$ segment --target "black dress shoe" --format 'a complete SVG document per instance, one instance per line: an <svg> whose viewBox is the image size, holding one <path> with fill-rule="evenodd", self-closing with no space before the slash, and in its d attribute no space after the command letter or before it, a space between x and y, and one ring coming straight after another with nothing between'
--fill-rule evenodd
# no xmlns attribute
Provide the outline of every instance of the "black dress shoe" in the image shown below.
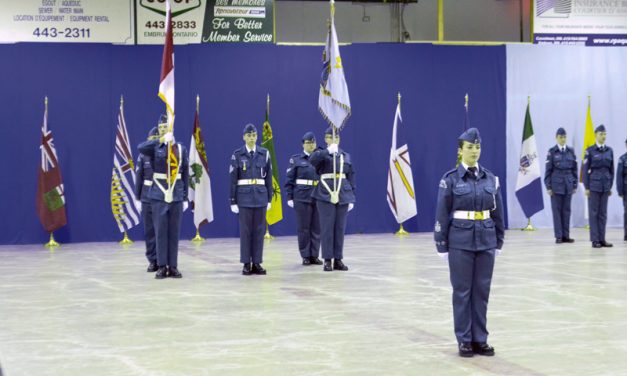
<svg viewBox="0 0 627 376"><path fill-rule="evenodd" d="M251 275L251 267L250 263L244 263L242 273L244 275Z"/></svg>
<svg viewBox="0 0 627 376"><path fill-rule="evenodd" d="M267 273L265 269L259 264L258 263L254 263L252 266L252 273L259 275L266 275Z"/></svg>
<svg viewBox="0 0 627 376"><path fill-rule="evenodd" d="M311 261L309 257L303 257L302 260L302 265L306 266L311 265Z"/></svg>
<svg viewBox="0 0 627 376"><path fill-rule="evenodd" d="M600 242L592 242L592 247L595 248L601 248L602 246Z"/></svg>
<svg viewBox="0 0 627 376"><path fill-rule="evenodd" d="M568 243L573 243L576 241L573 239L568 237L564 237L563 239L562 237L563 242Z"/></svg>
<svg viewBox="0 0 627 376"><path fill-rule="evenodd" d="M150 262L148 268L147 267L147 272L156 272L158 270L158 266L156 262L157 261L152 261L154 262Z"/></svg>
<svg viewBox="0 0 627 376"><path fill-rule="evenodd" d="M600 244L603 247L613 247L613 244L611 243L609 243L605 241L601 241Z"/></svg>
<svg viewBox="0 0 627 376"><path fill-rule="evenodd" d="M561 238L556 238L555 242L556 244L560 244L563 243L563 239Z"/></svg>
<svg viewBox="0 0 627 376"><path fill-rule="evenodd" d="M486 343L477 343L473 342L472 345L472 349L475 354L486 356L494 356L495 352L493 347Z"/></svg>
<svg viewBox="0 0 627 376"><path fill-rule="evenodd" d="M460 357L473 357L474 355L473 349L470 343L459 343L458 348Z"/></svg>
<svg viewBox="0 0 627 376"><path fill-rule="evenodd" d="M335 259L334 262L333 269L336 270L344 271L348 271L348 267L343 263L341 259Z"/></svg>
<svg viewBox="0 0 627 376"><path fill-rule="evenodd" d="M330 260L325 259L324 264L323 270L326 272L329 272L333 270L332 264Z"/></svg>
<svg viewBox="0 0 627 376"><path fill-rule="evenodd" d="M316 265L321 265L324 263L317 257L311 257L310 260L311 264Z"/></svg>
<svg viewBox="0 0 627 376"><path fill-rule="evenodd" d="M162 267L159 267L155 275L155 279L163 279L167 277L167 268L164 266L160 266Z"/></svg>
<svg viewBox="0 0 627 376"><path fill-rule="evenodd" d="M170 267L169 270L169 277L174 278L182 278L182 274L178 271L178 269L174 267Z"/></svg>

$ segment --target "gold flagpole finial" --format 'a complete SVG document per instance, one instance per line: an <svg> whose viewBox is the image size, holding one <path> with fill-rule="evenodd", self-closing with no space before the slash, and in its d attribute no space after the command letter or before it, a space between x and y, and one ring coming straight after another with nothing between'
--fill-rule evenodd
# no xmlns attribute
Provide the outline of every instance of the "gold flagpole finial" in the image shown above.
<svg viewBox="0 0 627 376"><path fill-rule="evenodd" d="M401 94L399 91L397 94L398 103L400 106L401 100Z"/></svg>
<svg viewBox="0 0 627 376"><path fill-rule="evenodd" d="M267 97L267 108L266 108L268 116L269 116L270 112L270 96L268 92Z"/></svg>
<svg viewBox="0 0 627 376"><path fill-rule="evenodd" d="M197 93L196 100L196 110L199 114L199 106L200 98L198 94Z"/></svg>
<svg viewBox="0 0 627 376"><path fill-rule="evenodd" d="M592 96L588 95L588 106L590 106L591 102L591 97Z"/></svg>
<svg viewBox="0 0 627 376"><path fill-rule="evenodd" d="M120 100L120 105L122 106L124 103L123 95L121 95Z"/></svg>
<svg viewBox="0 0 627 376"><path fill-rule="evenodd" d="M335 9L335 2L334 0L330 0L330 9L331 19L335 18L334 17Z"/></svg>
<svg viewBox="0 0 627 376"><path fill-rule="evenodd" d="M530 96L527 97L528 101L528 105L530 105Z"/></svg>
<svg viewBox="0 0 627 376"><path fill-rule="evenodd" d="M469 101L469 97L468 93L466 93L464 99L465 97L465 107L468 107Z"/></svg>
<svg viewBox="0 0 627 376"><path fill-rule="evenodd" d="M48 98L46 95L44 100L45 106L46 110L47 109L48 103Z"/></svg>

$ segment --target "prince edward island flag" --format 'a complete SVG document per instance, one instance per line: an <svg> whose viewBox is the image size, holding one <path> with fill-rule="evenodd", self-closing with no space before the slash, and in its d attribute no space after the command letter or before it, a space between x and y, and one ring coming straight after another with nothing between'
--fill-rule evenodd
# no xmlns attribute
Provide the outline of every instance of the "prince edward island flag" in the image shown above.
<svg viewBox="0 0 627 376"><path fill-rule="evenodd" d="M516 196L526 217L529 218L534 214L544 209L542 194L542 189L540 168L536 143L531 120L529 106L528 104L526 111L523 133L522 143L516 187Z"/></svg>

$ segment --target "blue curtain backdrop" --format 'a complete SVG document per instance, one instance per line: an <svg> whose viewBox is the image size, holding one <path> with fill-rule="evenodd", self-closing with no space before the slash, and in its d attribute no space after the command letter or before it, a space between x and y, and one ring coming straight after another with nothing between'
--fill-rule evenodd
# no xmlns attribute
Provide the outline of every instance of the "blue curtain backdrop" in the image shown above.
<svg viewBox="0 0 627 376"><path fill-rule="evenodd" d="M1 203L0 244L41 243L47 240L35 212L36 181L44 96L49 96L49 125L53 132L65 185L68 225L55 234L60 242L111 241L121 239L111 213L109 198L115 128L120 96L124 95L126 120L132 144L138 144L156 122L164 107L156 95L162 55L162 46L121 46L90 44L17 44L0 46L0 141L0 159L3 163L0 196ZM456 139L463 127L463 96L470 93L471 125L481 129L483 140L482 163L505 180L506 59L504 47L435 46L431 45L368 44L346 46L341 49L352 103L353 115L343 133L341 146L352 155L357 171L357 204L348 221L348 233L393 232L398 228L386 202L387 166L397 92L401 91L403 122L399 130L399 145L408 142L418 200L418 215L404 225L409 231L432 231L438 183L443 173L453 167L456 159ZM197 93L201 98L201 122L206 145L212 184L215 221L201 228L201 234L208 237L234 237L238 235L237 219L228 208L228 164L232 151L242 144L242 128L249 121L260 127L264 117L266 93L271 94L271 116L281 180L285 175L289 157L301 149L301 136L305 131L314 130L321 145L326 125L318 113L317 104L322 47L217 44L176 46L176 116L175 137L189 146ZM270 228L274 235L295 235L295 220L293 210L284 205L284 220ZM190 211L184 214L181 237L190 238L195 232ZM129 233L131 238L140 239L144 236L140 225Z"/></svg>

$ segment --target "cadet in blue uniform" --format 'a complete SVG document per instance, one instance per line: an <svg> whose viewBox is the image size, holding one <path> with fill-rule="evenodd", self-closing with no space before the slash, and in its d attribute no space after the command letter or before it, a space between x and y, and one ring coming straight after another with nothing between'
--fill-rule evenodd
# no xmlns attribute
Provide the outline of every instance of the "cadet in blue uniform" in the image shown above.
<svg viewBox="0 0 627 376"><path fill-rule="evenodd" d="M593 248L609 247L614 246L605 240L607 216L607 211L608 199L611 194L614 176L613 152L610 147L605 145L606 135L606 130L604 125L599 125L595 130L596 144L589 147L586 151L583 163L583 182L585 189L585 193L588 198L588 203L590 234Z"/></svg>
<svg viewBox="0 0 627 376"><path fill-rule="evenodd" d="M168 125L167 120L163 115L158 127L160 139L156 140L149 140L139 145L139 152L151 158L153 169L153 182L149 192L152 207L153 221L155 226L157 261L158 268L155 278L162 279L167 277L178 278L183 277L178 268L178 245L180 233L180 225L183 209L183 203L187 200L188 194L189 170L189 161L187 152L185 147L179 143L174 143L174 137L172 133L166 133ZM171 163L171 175L175 178L170 202L167 192L168 188L167 174L168 168L168 147L166 142L172 143L172 152L178 163Z"/></svg>
<svg viewBox="0 0 627 376"><path fill-rule="evenodd" d="M264 236L266 224L266 211L270 208L273 195L272 174L270 155L267 149L256 145L257 139L257 128L251 124L247 124L243 131L244 146L234 151L230 162L230 199L231 209L233 213L239 214L240 238L240 261L243 265L242 275L256 274L265 276L266 270L260 265L263 261L263 254Z"/></svg>
<svg viewBox="0 0 627 376"><path fill-rule="evenodd" d="M340 137L336 130L336 143L333 143L332 128L328 128L325 133L325 141L328 148L315 151L310 158L310 162L315 168L317 173L320 177L320 182L314 189L311 197L315 200L320 221L322 254L324 261L323 271L339 270L344 271L349 269L343 262L343 246L347 212L353 209L355 201L355 173L350 155L339 148ZM335 167L337 190L334 191L334 159L333 154L335 154ZM333 258L333 265L330 263Z"/></svg>
<svg viewBox="0 0 627 376"><path fill-rule="evenodd" d="M577 163L574 149L566 145L566 132L563 128L559 128L556 133L557 145L550 148L547 155L544 182L547 192L551 197L551 203L553 218L554 232L557 244L565 243L573 243L575 240L569 237L569 229L571 210L571 202L572 196L576 191L578 181L577 172Z"/></svg>
<svg viewBox="0 0 627 376"><path fill-rule="evenodd" d="M459 167L444 174L439 185L434 237L439 255L448 260L453 291L452 297L455 333L458 343L459 356L471 358L474 354L494 356L494 348L487 343L487 308L496 252L500 253L504 240L504 227L502 199L499 187L499 179L491 172L477 163L481 152L481 140L479 132L476 128L470 128L458 138L462 161Z"/></svg>
<svg viewBox="0 0 627 376"><path fill-rule="evenodd" d="M620 157L617 168L617 173L616 178L618 195L622 198L624 207L624 240L627 241L627 152ZM627 138L625 141L627 147Z"/></svg>
<svg viewBox="0 0 627 376"><path fill-rule="evenodd" d="M320 247L320 227L317 209L311 196L314 188L318 183L319 177L309 160L311 154L316 148L316 142L315 135L311 132L306 132L302 139L303 145L303 152L293 155L290 159L290 166L287 171L287 176L285 186L287 194L287 205L294 208L296 212L298 239L299 249L303 265L321 265L322 261L318 258Z"/></svg>
<svg viewBox="0 0 627 376"><path fill-rule="evenodd" d="M156 247L155 230L152 218L152 214L151 201L148 196L149 190L153 183L153 171L151 159L140 152L136 165L136 176L135 193L136 199L141 201L141 211L144 227L146 251L145 255L149 262L147 272L156 272L158 268L157 263ZM148 140L152 140L158 137L158 129L155 127L150 130L148 136Z"/></svg>

